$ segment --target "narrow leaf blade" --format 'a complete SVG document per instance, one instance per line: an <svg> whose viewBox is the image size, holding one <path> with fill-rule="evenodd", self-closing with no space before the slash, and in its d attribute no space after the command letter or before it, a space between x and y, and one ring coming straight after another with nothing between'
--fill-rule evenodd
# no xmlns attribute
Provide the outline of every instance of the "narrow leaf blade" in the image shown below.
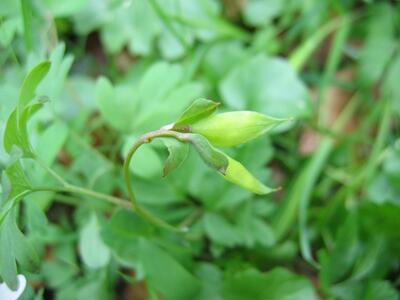
<svg viewBox="0 0 400 300"><path fill-rule="evenodd" d="M24 79L20 92L17 106L17 110L20 111L31 101L34 96L35 91L37 87L42 80L48 72L50 68L50 61L44 61L33 68Z"/></svg>

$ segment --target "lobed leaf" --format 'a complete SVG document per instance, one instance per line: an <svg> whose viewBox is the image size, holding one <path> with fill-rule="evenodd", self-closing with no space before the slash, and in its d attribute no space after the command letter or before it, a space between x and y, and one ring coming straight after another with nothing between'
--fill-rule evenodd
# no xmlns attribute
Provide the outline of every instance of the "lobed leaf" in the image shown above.
<svg viewBox="0 0 400 300"><path fill-rule="evenodd" d="M83 262L89 267L93 269L103 267L109 263L110 257L110 251L101 238L100 233L100 227L96 216L93 213L92 215L87 223L83 228L80 234L79 245L80 252Z"/></svg>
<svg viewBox="0 0 400 300"><path fill-rule="evenodd" d="M5 150L9 153L11 153L12 147L15 146L21 149L25 157L32 157L33 155L31 147L29 141L27 129L27 123L30 117L43 106L43 103L33 103L23 109L19 117L16 109L11 113L7 121L6 126L4 133L4 139L3 141Z"/></svg>
<svg viewBox="0 0 400 300"><path fill-rule="evenodd" d="M20 161L16 160L10 164L6 167L4 173L6 176L9 183L10 183L11 187L10 193L9 193L7 198L9 199L18 195L26 190L30 189L30 185L27 178L26 177L24 172Z"/></svg>
<svg viewBox="0 0 400 300"><path fill-rule="evenodd" d="M12 238L9 226L7 226L6 222L5 222L0 225L0 277L7 285L11 290L16 290L18 286L17 273L17 267L15 258L13 252L12 242ZM10 218L6 218L7 221Z"/></svg>
<svg viewBox="0 0 400 300"><path fill-rule="evenodd" d="M18 281L17 280L17 276L16 261L25 269L32 272L36 270L39 264L39 258L35 250L30 242L19 229L16 223L14 212L7 215L4 221L0 226L0 276L12 290L16 290Z"/></svg>
<svg viewBox="0 0 400 300"><path fill-rule="evenodd" d="M311 284L305 277L294 274L281 268L276 268L271 271L264 273L251 269L237 273L226 279L223 285L223 289L224 299L229 300L258 299L281 300L304 299L315 299L315 291Z"/></svg>

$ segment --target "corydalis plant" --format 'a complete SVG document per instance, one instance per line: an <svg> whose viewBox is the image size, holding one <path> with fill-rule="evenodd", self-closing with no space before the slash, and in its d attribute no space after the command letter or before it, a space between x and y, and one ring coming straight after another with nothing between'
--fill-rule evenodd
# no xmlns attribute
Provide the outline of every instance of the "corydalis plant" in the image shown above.
<svg viewBox="0 0 400 300"><path fill-rule="evenodd" d="M41 81L45 78L50 68L50 62L43 62L34 67L24 79L15 108L11 113L7 121L3 138L4 150L9 154L10 158L2 173L1 184L0 211L0 243L3 247L0 252L0 278L13 290L17 289L17 263L24 269L34 272L39 267L39 258L30 242L18 227L18 208L23 198L32 193L47 191L76 194L92 199L96 198L128 209L132 209L139 215L153 224L176 231L184 231L186 228L177 228L154 216L141 207L135 197L131 184L129 166L133 155L140 146L150 142L156 138L165 137L164 141L169 151L169 156L166 161L164 169L164 176L166 176L180 165L186 159L189 145L194 146L204 162L227 180L257 194L266 194L274 191L260 182L241 164L214 146L228 147L244 143L264 133L285 120L272 118L255 112L233 112L214 114L219 103L204 99L199 99L193 102L174 123L144 135L133 144L124 162L123 171L130 201L115 196L102 193L72 184L51 168L51 164L42 160L38 157L30 143L27 127L30 117L44 105L41 97L36 97L36 90ZM57 185L39 186L32 185L25 173L24 160L31 160L44 169L58 183Z"/></svg>
<svg viewBox="0 0 400 300"><path fill-rule="evenodd" d="M137 213L154 224L171 229L176 229L150 214L138 204L131 185L130 172L129 166L133 155L140 146L148 143L157 138L173 138L180 143L165 142L169 152L169 156L166 161L163 174L166 176L183 163L187 156L189 144L194 147L204 162L216 171L225 179L251 192L262 195L267 194L276 190L268 187L255 178L241 163L235 160L213 146L229 147L245 143L267 132L279 124L288 120L275 118L251 111L242 111L214 114L220 103L205 99L197 99L185 110L175 123L167 125L158 130L146 133L133 144L128 153L124 163L124 177L129 196L133 206Z"/></svg>
<svg viewBox="0 0 400 300"><path fill-rule="evenodd" d="M16 107L8 119L4 134L4 147L7 153L14 157L6 167L3 173L4 182L9 181L10 187L3 186L3 191L9 191L0 205L0 229L5 220L12 217L11 213L18 205L22 198L31 193L42 191L48 191L73 193L103 200L119 206L134 210L137 214L154 224L169 229L176 230L178 229L155 217L140 206L135 196L131 185L130 162L136 150L142 145L150 142L156 138L163 137L169 152L164 168L164 176L166 176L184 162L187 156L189 145L194 147L204 162L227 180L257 194L265 194L275 191L260 182L239 162L230 157L214 146L229 147L247 142L267 132L277 125L288 120L272 118L255 112L248 111L230 112L215 114L219 103L205 99L199 99L193 102L182 114L175 123L167 125L158 130L146 133L133 144L128 153L123 165L124 178L130 202L123 199L74 185L68 182L37 157L30 144L28 136L27 123L30 117L44 105L41 101L34 101L36 88L49 71L50 62L43 62L31 70L24 80ZM33 187L26 176L21 162L24 158L33 160L47 171L61 186ZM3 275L0 268L0 275Z"/></svg>

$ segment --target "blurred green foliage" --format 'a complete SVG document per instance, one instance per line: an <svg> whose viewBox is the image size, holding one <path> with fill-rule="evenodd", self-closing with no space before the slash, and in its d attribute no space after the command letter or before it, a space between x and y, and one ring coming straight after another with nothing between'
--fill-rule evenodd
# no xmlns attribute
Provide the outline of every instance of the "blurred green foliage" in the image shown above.
<svg viewBox="0 0 400 300"><path fill-rule="evenodd" d="M0 278L12 288L16 287L15 275L20 272L27 276L29 284L21 299L156 299L175 300L350 299L399 300L400 280L400 122L400 2L394 1L195 0L0 0L0 131L1 196L0 205ZM251 110L275 117L294 120L249 143L226 150L228 154L245 165L262 183L283 190L260 197L225 181L203 163L196 153L163 140L140 148L131 165L132 183L140 203L154 214L173 224L183 224L191 228L186 234L174 233L152 226L127 209L115 206L91 195L52 190L30 193L36 188L59 184L44 168L51 168L63 180L103 195L127 199L122 173L122 162L134 140L144 133L175 121L193 100L201 97L221 102L220 111ZM23 84L24 77L33 67L45 60L52 62L50 67L45 63ZM180 151L187 161L169 155L163 144L171 151ZM173 172L162 178L165 159Z"/></svg>

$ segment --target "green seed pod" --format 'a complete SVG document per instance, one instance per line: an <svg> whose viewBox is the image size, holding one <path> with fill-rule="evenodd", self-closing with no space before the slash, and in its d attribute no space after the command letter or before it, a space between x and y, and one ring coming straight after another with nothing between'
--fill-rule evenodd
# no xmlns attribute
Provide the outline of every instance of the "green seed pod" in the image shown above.
<svg viewBox="0 0 400 300"><path fill-rule="evenodd" d="M242 164L230 157L226 156L228 160L228 165L226 171L224 175L222 175L225 179L233 183L242 187L243 188L256 194L267 194L276 190L277 189L272 189L266 186L256 179Z"/></svg>
<svg viewBox="0 0 400 300"><path fill-rule="evenodd" d="M198 133L206 137L210 142L212 144L216 146L227 147L245 143L265 133L288 119L279 119L267 116L256 112L248 111L238 111L236 112L229 112L213 115L199 121L191 125L191 131L194 133Z"/></svg>

